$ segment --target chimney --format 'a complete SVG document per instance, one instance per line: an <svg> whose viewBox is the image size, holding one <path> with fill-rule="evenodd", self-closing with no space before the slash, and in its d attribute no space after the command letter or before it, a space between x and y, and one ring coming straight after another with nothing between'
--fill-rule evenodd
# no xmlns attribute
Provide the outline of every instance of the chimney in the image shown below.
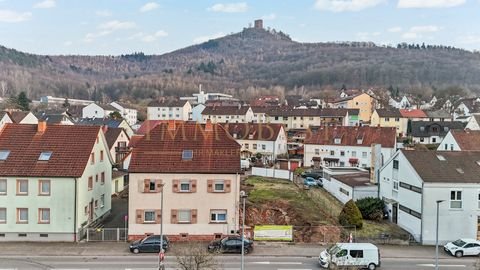
<svg viewBox="0 0 480 270"><path fill-rule="evenodd" d="M103 125L102 128L103 133L105 134L108 130L108 126L107 125Z"/></svg>
<svg viewBox="0 0 480 270"><path fill-rule="evenodd" d="M37 128L37 132L39 133L43 133L45 132L47 128L47 124L46 121L42 120L39 120L38 123Z"/></svg>
<svg viewBox="0 0 480 270"><path fill-rule="evenodd" d="M208 119L205 126L205 130L206 132L210 132L213 131L213 124L212 124L210 119Z"/></svg>
<svg viewBox="0 0 480 270"><path fill-rule="evenodd" d="M171 131L175 130L176 128L175 120L168 120L168 130Z"/></svg>

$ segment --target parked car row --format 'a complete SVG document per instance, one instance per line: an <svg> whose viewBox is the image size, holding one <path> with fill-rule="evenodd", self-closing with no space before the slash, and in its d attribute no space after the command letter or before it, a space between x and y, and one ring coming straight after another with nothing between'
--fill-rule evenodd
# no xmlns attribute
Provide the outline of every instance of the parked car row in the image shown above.
<svg viewBox="0 0 480 270"><path fill-rule="evenodd" d="M323 187L323 178L315 179L311 177L306 177L303 184L308 187Z"/></svg>

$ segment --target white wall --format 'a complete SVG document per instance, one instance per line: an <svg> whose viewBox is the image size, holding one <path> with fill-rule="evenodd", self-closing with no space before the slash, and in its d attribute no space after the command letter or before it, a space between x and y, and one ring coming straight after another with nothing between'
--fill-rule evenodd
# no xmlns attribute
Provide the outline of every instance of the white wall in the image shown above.
<svg viewBox="0 0 480 270"><path fill-rule="evenodd" d="M470 119L467 124L465 128L465 129L476 130L480 130L480 126L478 122L476 121L475 117L470 117Z"/></svg>
<svg viewBox="0 0 480 270"><path fill-rule="evenodd" d="M12 123L12 121L8 115L6 113L2 119L0 119L0 133L2 129L3 129L4 125L8 123Z"/></svg>
<svg viewBox="0 0 480 270"><path fill-rule="evenodd" d="M281 179L285 179L293 181L293 172L291 172L287 170L268 168L252 167L252 175L267 177L277 178Z"/></svg>
<svg viewBox="0 0 480 270"><path fill-rule="evenodd" d="M29 112L31 113L28 113L26 117L19 123L22 124L38 124L38 120L33 113Z"/></svg>
<svg viewBox="0 0 480 270"><path fill-rule="evenodd" d="M461 150L453 135L452 135L450 131L449 131L447 135L444 138L438 147L437 150L442 151L461 151Z"/></svg>
<svg viewBox="0 0 480 270"><path fill-rule="evenodd" d="M205 108L206 106L203 104L198 104L192 108L192 120L198 122L202 122L202 112Z"/></svg>
<svg viewBox="0 0 480 270"><path fill-rule="evenodd" d="M362 186L354 187L353 196L353 200L355 201L360 199L365 198L371 197L376 198L378 197L378 186L376 185L370 185L368 186Z"/></svg>
<svg viewBox="0 0 480 270"><path fill-rule="evenodd" d="M86 106L82 109L82 118L104 118L109 116L109 113L112 111L107 111L102 108L96 104L94 103L93 103Z"/></svg>
<svg viewBox="0 0 480 270"><path fill-rule="evenodd" d="M336 176L331 176L330 180L326 180L326 178L323 182L323 188L326 190L341 202L344 204L350 200L351 198L352 200L353 192L353 188L333 178ZM342 188L348 192L349 194L347 195L341 192L339 188Z"/></svg>

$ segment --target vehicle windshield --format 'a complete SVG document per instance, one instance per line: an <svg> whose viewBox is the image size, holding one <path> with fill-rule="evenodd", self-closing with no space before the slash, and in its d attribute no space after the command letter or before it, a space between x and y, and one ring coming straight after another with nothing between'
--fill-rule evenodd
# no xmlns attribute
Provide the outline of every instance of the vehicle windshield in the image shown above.
<svg viewBox="0 0 480 270"><path fill-rule="evenodd" d="M335 244L331 246L327 249L327 253L330 254L336 254L340 249L341 248L337 245Z"/></svg>
<svg viewBox="0 0 480 270"><path fill-rule="evenodd" d="M453 242L452 243L457 246L460 247L462 247L467 243L465 242L460 239L459 239Z"/></svg>

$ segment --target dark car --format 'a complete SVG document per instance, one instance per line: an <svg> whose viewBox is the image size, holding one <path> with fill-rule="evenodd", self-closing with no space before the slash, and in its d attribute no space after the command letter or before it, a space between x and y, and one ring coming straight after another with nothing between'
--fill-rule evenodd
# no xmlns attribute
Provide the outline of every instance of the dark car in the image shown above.
<svg viewBox="0 0 480 270"><path fill-rule="evenodd" d="M226 237L220 240L212 241L208 246L208 251L212 253L241 253L242 247L242 238L239 236L229 236L231 237ZM246 254L250 253L253 249L253 241L246 239L244 239L244 254Z"/></svg>
<svg viewBox="0 0 480 270"><path fill-rule="evenodd" d="M136 254L139 253L155 252L156 253L160 252L160 236L158 235L152 235L144 238L140 240L134 241L134 242L130 244L129 248L131 252ZM163 248L166 252L169 248L169 242L167 237L163 235Z"/></svg>
<svg viewBox="0 0 480 270"><path fill-rule="evenodd" d="M301 177L304 178L310 177L315 179L319 179L323 177L323 173L322 172L312 171L308 171L310 172L305 172L301 174Z"/></svg>

